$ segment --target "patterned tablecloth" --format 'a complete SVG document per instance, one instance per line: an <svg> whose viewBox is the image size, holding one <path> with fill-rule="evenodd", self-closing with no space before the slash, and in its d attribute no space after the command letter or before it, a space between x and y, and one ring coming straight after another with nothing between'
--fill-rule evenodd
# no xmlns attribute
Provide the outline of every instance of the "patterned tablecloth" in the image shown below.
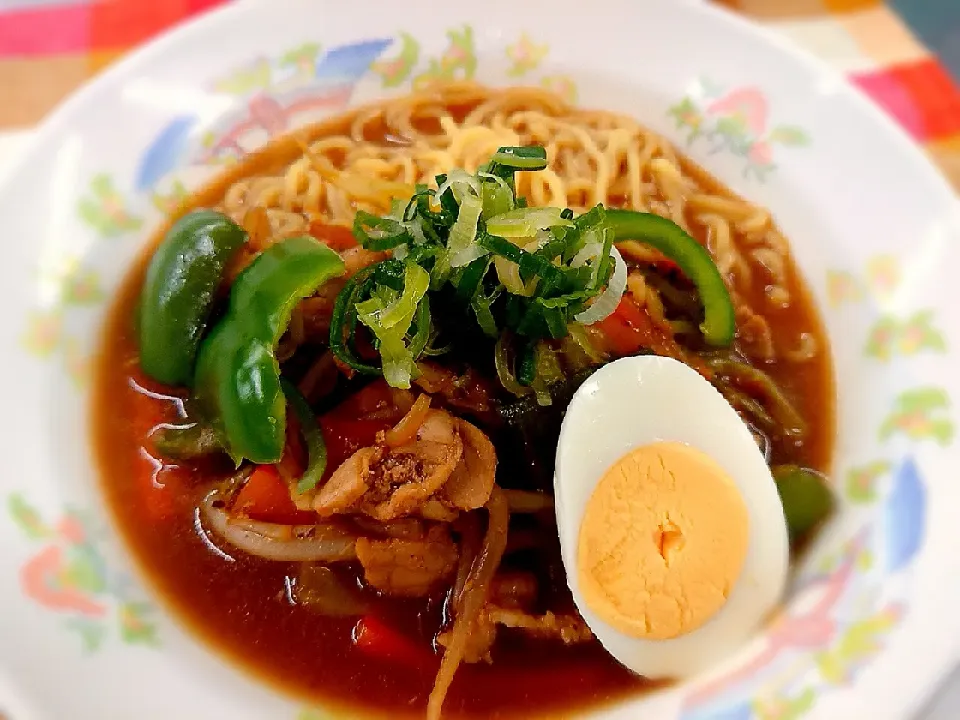
<svg viewBox="0 0 960 720"><path fill-rule="evenodd" d="M960 35L960 0L792 0L715 0L780 32L840 69L897 120L923 146L956 186L960 188ZM0 0L0 142L4 133L34 125L69 92L122 55L168 27L229 0Z"/></svg>
<svg viewBox="0 0 960 720"><path fill-rule="evenodd" d="M715 0L767 26L824 59L846 75L900 123L927 151L956 187L960 186L960 0ZM122 55L170 26L230 0L0 0L0 166L18 151L30 129L66 95ZM960 718L960 673L925 715L930 720Z"/></svg>

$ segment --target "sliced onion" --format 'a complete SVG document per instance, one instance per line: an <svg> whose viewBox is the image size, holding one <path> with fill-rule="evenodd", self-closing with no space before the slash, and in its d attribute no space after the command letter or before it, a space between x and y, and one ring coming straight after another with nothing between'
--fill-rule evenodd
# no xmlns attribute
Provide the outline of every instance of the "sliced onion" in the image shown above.
<svg viewBox="0 0 960 720"><path fill-rule="evenodd" d="M481 190L478 178L468 173L464 170L460 168L454 168L447 174L447 179L443 184L439 186L435 196L438 200L445 193L447 189L452 189L458 202L462 202L462 200L465 195L462 189L464 185L472 191L473 195L479 198L481 194Z"/></svg>
<svg viewBox="0 0 960 720"><path fill-rule="evenodd" d="M590 242L583 247L571 260L571 267L580 267L584 265L588 262L596 258L603 250L603 245L598 242Z"/></svg>
<svg viewBox="0 0 960 720"><path fill-rule="evenodd" d="M423 231L419 215L411 220L404 223L405 228L410 232L415 245L420 246L426 245L428 241ZM396 248L394 251L394 255L396 258Z"/></svg>
<svg viewBox="0 0 960 720"><path fill-rule="evenodd" d="M497 274L499 280L510 293L521 296L529 297L535 293L538 277L531 278L525 285L521 279L518 264L503 257L498 256L494 258L494 264Z"/></svg>
<svg viewBox="0 0 960 720"><path fill-rule="evenodd" d="M356 559L355 543L359 536L332 524L302 525L294 526L253 521L248 519L231 518L225 509L216 505L217 494L211 493L200 503L201 514L207 528L231 545L251 555L274 561L301 561L336 562Z"/></svg>
<svg viewBox="0 0 960 720"><path fill-rule="evenodd" d="M508 239L534 237L539 230L557 226L573 226L574 223L561 217L561 212L560 208L542 207L522 208L506 212L489 219L487 223L487 229L491 234Z"/></svg>
<svg viewBox="0 0 960 720"><path fill-rule="evenodd" d="M616 309L626 288L627 278L627 267L622 257L616 247L611 247L611 255L615 264L614 270L606 288L587 309L576 315L574 319L585 325L596 323L611 315Z"/></svg>
<svg viewBox="0 0 960 720"><path fill-rule="evenodd" d="M457 268L465 266L478 259L487 255L490 252L476 243L473 243L466 249L451 256L450 261L451 268Z"/></svg>
<svg viewBox="0 0 960 720"><path fill-rule="evenodd" d="M534 252L543 248L553 239L553 236L548 229L542 229L537 231L537 233L533 241L522 247L529 252Z"/></svg>
<svg viewBox="0 0 960 720"><path fill-rule="evenodd" d="M499 188L512 197L516 194L513 191L504 179L498 175L494 175L493 173L482 172L478 172L476 176L485 180L492 180L501 187Z"/></svg>
<svg viewBox="0 0 960 720"><path fill-rule="evenodd" d="M500 489L495 485L486 506L489 517L487 528L480 550L471 567L454 609L454 620L450 635L433 688L428 699L427 720L439 720L443 702L455 675L466 653L471 632L482 609L495 573L503 556L507 543L509 519L509 509Z"/></svg>
<svg viewBox="0 0 960 720"><path fill-rule="evenodd" d="M482 203L478 197L466 196L461 203L458 217L451 229L448 244L448 248L450 255L450 266L454 268L460 267L485 254L487 251L477 245L476 240L478 224L482 211Z"/></svg>
<svg viewBox="0 0 960 720"><path fill-rule="evenodd" d="M582 324L576 323L571 323L568 327L569 337L576 347L594 364L602 364L608 359L606 354L595 346L591 338L589 333Z"/></svg>
<svg viewBox="0 0 960 720"><path fill-rule="evenodd" d="M521 385L517 380L513 372L509 354L509 349L505 340L505 335L501 334L497 341L494 354L496 371L501 385L509 392L519 397L528 394L532 391L531 388Z"/></svg>
<svg viewBox="0 0 960 720"><path fill-rule="evenodd" d="M481 172L476 173L478 177L496 182L500 187L503 190L513 195L513 191L503 178L488 172Z"/></svg>

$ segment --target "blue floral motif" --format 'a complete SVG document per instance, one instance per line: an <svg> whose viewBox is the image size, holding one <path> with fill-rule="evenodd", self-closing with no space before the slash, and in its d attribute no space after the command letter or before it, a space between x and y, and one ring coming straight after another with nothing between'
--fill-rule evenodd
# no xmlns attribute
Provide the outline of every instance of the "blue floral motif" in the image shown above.
<svg viewBox="0 0 960 720"><path fill-rule="evenodd" d="M179 159L185 151L189 137L198 121L197 116L183 115L174 119L154 140L142 157L137 173L136 182L136 191L143 192L149 190L165 175L175 167Z"/></svg>
<svg viewBox="0 0 960 720"><path fill-rule="evenodd" d="M316 63L315 76L316 81L336 82L353 84L357 82L386 48L392 43L393 38L373 40L338 47L331 50Z"/></svg>
<svg viewBox="0 0 960 720"><path fill-rule="evenodd" d="M922 544L924 534L926 491L921 480L916 462L913 457L907 457L899 467L895 474L893 488L884 506L883 519L885 527L887 571L894 573L904 569L916 555Z"/></svg>
<svg viewBox="0 0 960 720"><path fill-rule="evenodd" d="M910 572L911 565L923 544L927 492L915 458L907 455L894 470L886 499L876 519L867 524L815 569L798 578L791 594L793 601L781 617L772 623L747 658L718 679L696 686L686 695L680 716L682 720L790 720L802 716L815 706L817 698L828 689L851 684L859 673L882 650L891 631L900 623L908 608L902 595L910 583L889 583L890 579ZM802 685L802 696L793 697Z"/></svg>

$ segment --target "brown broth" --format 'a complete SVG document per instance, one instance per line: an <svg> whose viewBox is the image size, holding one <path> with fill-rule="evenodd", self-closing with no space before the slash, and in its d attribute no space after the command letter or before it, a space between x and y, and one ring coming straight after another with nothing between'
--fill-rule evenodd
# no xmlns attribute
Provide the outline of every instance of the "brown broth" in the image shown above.
<svg viewBox="0 0 960 720"><path fill-rule="evenodd" d="M217 468L163 465L149 455L147 435L156 424L177 420L175 401L156 399L171 392L144 378L139 371L132 315L144 272L147 256L129 275L111 310L96 371L93 411L93 437L106 499L129 546L160 596L190 628L240 665L287 692L309 701L346 703L391 714L422 714L439 662L430 652L419 667L375 659L357 650L351 642L355 620L321 617L288 600L288 578L296 568L236 554L234 562L223 559L197 529L196 508ZM444 717L526 717L610 702L652 686L623 669L596 642L573 648L550 642L530 642L502 632L494 649L494 664L461 665L444 706ZM794 302L771 318L776 344L801 332L813 333L822 350L816 359L805 363L771 363L763 368L778 382L809 424L812 431L803 446L776 446L775 460L828 470L834 433L832 367L823 329L800 276L791 266L790 289ZM292 137L285 137L246 160L195 196L185 208L216 205L229 183L242 176L275 170L299 155L301 145ZM387 606L390 620L427 649L441 621L441 600L434 598L428 601L402 601ZM344 130L345 119L303 130L300 137L313 137ZM746 297L759 308L762 297Z"/></svg>

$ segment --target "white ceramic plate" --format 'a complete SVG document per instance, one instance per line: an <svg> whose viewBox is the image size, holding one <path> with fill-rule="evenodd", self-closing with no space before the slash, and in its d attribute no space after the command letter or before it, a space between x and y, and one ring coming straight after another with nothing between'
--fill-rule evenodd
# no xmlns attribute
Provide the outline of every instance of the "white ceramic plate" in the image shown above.
<svg viewBox="0 0 960 720"><path fill-rule="evenodd" d="M0 268L4 386L0 486L0 707L16 720L210 718L293 720L356 716L353 710L303 707L235 670L187 635L142 586L101 507L89 445L88 392L90 360L107 301L131 259L172 202L236 153L258 146L274 133L352 104L403 92L430 76L471 77L493 84L534 84L552 87L585 105L626 111L675 140L683 150L752 200L770 207L788 235L827 320L839 379L839 434L834 479L843 500L843 511L800 571L785 616L713 676L603 712L608 717L704 718L906 717L956 659L960 627L960 496L954 440L960 305L960 224L953 195L920 154L892 124L835 74L734 17L704 6L656 0L593 0L589 3L500 0L403 8L370 1L286 0L229 7L174 32L110 69L56 112L0 193L0 221L5 253Z"/></svg>

